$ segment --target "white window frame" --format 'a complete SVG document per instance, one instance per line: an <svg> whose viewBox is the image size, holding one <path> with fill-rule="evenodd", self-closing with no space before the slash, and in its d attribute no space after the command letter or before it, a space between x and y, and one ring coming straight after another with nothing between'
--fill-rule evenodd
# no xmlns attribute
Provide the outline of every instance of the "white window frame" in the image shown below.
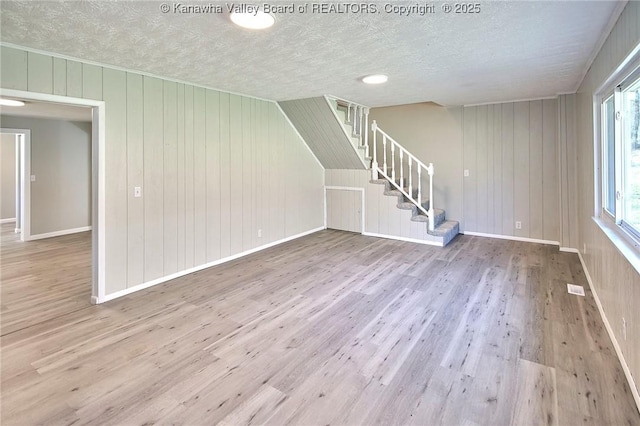
<svg viewBox="0 0 640 426"><path fill-rule="evenodd" d="M601 88L594 97L595 110L594 119L594 125L596 148L599 160L596 175L596 216L617 227L635 247L640 247L640 230L624 221L624 169L626 149L622 139L624 117L622 113L622 93L624 89L623 85L629 85L640 79L640 54L635 53L633 60L627 61L627 65L621 68L608 79L608 83ZM614 131L615 159L614 163L615 171L615 215L607 210L606 205L607 165L605 130L605 102L613 94L614 98L615 117L614 122L615 127Z"/></svg>

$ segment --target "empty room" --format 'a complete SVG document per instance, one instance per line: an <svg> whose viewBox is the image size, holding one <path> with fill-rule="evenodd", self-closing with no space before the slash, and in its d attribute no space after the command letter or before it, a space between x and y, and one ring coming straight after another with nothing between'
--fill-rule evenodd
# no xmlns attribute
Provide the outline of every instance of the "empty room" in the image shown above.
<svg viewBox="0 0 640 426"><path fill-rule="evenodd" d="M640 425L640 1L321 2L23 1L0 1L0 202L0 424L5 425L213 425Z"/></svg>

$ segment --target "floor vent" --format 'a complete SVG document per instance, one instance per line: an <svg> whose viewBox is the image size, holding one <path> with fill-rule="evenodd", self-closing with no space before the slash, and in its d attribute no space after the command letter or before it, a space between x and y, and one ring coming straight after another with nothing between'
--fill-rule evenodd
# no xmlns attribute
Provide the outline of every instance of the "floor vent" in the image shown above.
<svg viewBox="0 0 640 426"><path fill-rule="evenodd" d="M585 296L584 287L582 286L571 284L567 284L568 293L571 294L581 296Z"/></svg>

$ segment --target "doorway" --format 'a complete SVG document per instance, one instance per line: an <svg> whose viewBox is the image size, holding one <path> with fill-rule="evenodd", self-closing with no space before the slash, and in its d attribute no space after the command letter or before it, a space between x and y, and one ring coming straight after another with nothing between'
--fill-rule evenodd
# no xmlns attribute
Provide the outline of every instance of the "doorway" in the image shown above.
<svg viewBox="0 0 640 426"><path fill-rule="evenodd" d="M18 99L30 104L55 105L62 107L80 107L85 109L90 116L90 134L89 138L90 152L88 161L90 168L90 178L87 185L91 194L87 202L90 226L91 234L88 244L90 255L90 274L91 290L89 294L89 302L93 304L100 303L104 298L105 291L104 268L104 230L105 226L104 209L104 145L105 131L104 127L105 109L105 103L100 101L4 89L0 89L0 97ZM3 134L7 130L13 131L16 136L20 161L18 169L20 183L16 191L17 204L16 225L19 225L21 238L25 244L32 244L34 230L32 226L34 213L31 209L32 196L31 192L33 179L38 179L31 172L32 161L31 156L31 148L33 132L26 132L27 129L4 127L6 122L3 122ZM55 233L40 232L41 238L54 237ZM79 233L84 230L79 228L70 230ZM48 240L42 239L42 244L46 244ZM66 232L58 235L71 234L73 232ZM9 113L3 108L3 115Z"/></svg>

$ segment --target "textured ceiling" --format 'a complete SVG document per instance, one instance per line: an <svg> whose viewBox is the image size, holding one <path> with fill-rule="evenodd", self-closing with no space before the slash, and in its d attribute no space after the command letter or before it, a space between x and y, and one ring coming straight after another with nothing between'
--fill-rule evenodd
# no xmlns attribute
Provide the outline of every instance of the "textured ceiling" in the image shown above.
<svg viewBox="0 0 640 426"><path fill-rule="evenodd" d="M459 105L544 97L575 91L591 56L619 5L608 1L493 1L480 3L480 12L475 14L442 13L443 3L434 2L435 14L406 16L384 13L384 2L375 2L379 13L310 13L276 14L276 26L261 32L240 29L229 22L226 3L184 1L183 5L219 4L226 13L198 14L173 13L176 2L166 1L172 11L162 14L160 2L145 1L17 2L2 0L0 38L5 42L177 79L229 91L275 100L285 100L332 94L371 106L381 106L431 101L444 105ZM379 86L367 86L357 80L370 73L389 74L389 83ZM417 2L392 2L396 5L426 4Z"/></svg>

